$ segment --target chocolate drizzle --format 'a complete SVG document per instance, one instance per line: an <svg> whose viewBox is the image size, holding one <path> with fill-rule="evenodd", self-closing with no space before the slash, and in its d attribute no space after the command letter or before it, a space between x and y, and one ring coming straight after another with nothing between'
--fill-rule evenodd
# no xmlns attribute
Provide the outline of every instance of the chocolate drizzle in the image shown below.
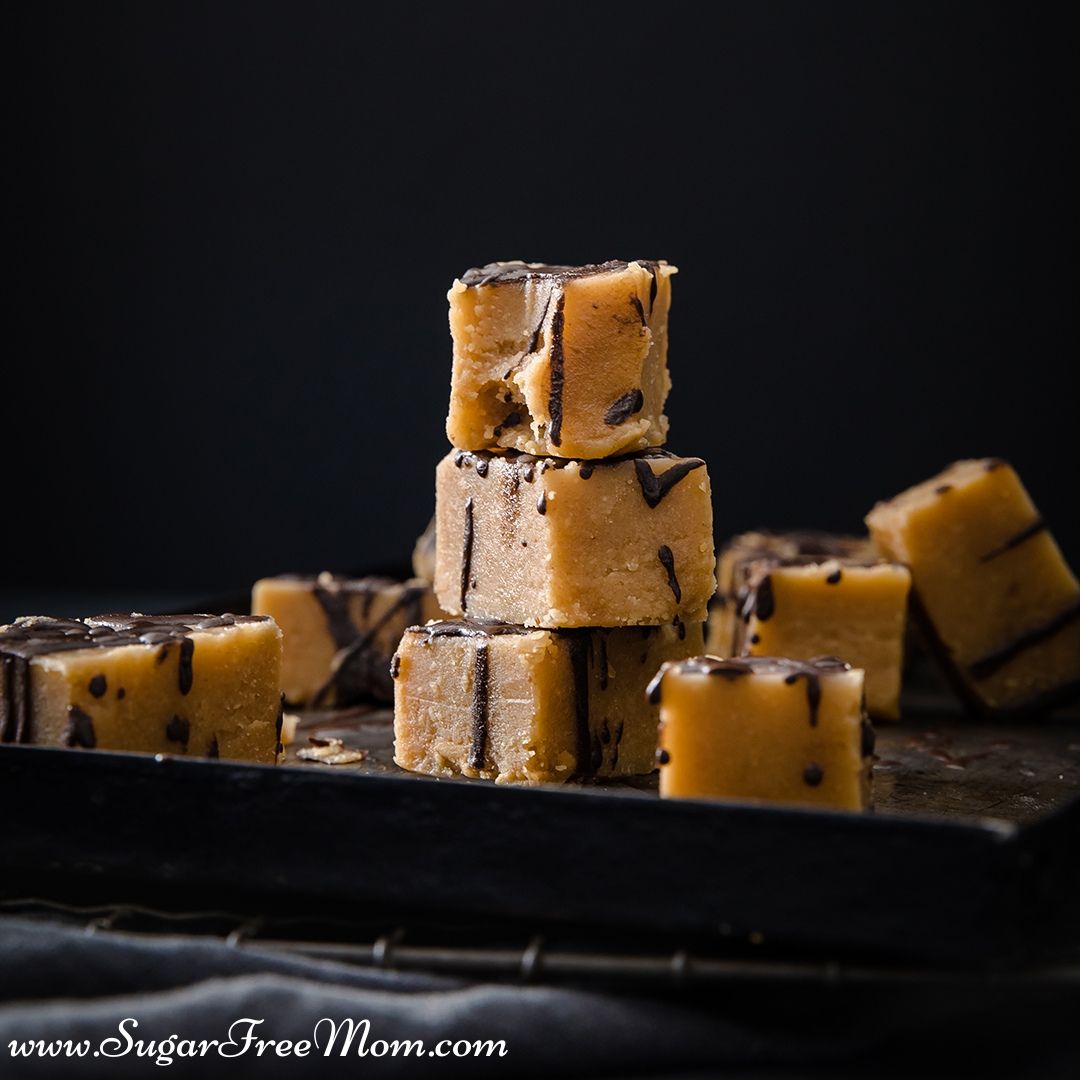
<svg viewBox="0 0 1080 1080"><path fill-rule="evenodd" d="M565 376L565 362L563 338L565 297L561 295L557 302L551 325L549 410L550 420L549 437L554 446L561 446L561 430L563 419L563 403Z"/></svg>
<svg viewBox="0 0 1080 1080"><path fill-rule="evenodd" d="M96 738L92 718L77 705L72 704L68 708L68 717L63 736L63 744L68 748L79 747L93 749L96 745Z"/></svg>
<svg viewBox="0 0 1080 1080"><path fill-rule="evenodd" d="M773 657L743 657L735 659L720 659L709 656L698 656L679 661L666 661L646 689L651 704L659 704L663 679L672 672L678 675L701 675L732 680L754 674L762 675L775 674L784 675L787 683L792 684L800 678L807 679L807 695L811 727L816 725L821 693L820 677L850 671L850 665L836 657L817 657L807 661Z"/></svg>
<svg viewBox="0 0 1080 1080"><path fill-rule="evenodd" d="M969 665L969 672L975 680L980 681L988 678L1007 664L1018 655L1033 646L1051 638L1080 617L1080 600L1047 621L1021 634L1003 646L985 655Z"/></svg>
<svg viewBox="0 0 1080 1080"><path fill-rule="evenodd" d="M547 493L543 489L537 499L536 506L537 511L541 516L546 515L547 505Z"/></svg>
<svg viewBox="0 0 1080 1080"><path fill-rule="evenodd" d="M41 617L22 618L0 629L0 656L3 662L5 690L0 703L0 742L33 742L31 662L34 657L83 649L139 646L152 646L159 650L159 663L166 659L173 644L179 644L181 654L178 675L181 692L189 691L194 673L191 663L194 644L187 635L195 631L231 626L240 623L269 621L265 616L251 616L194 614L161 616L128 613L99 615L83 620ZM106 688L104 676L95 676L90 687L92 694L100 677L102 695Z"/></svg>
<svg viewBox="0 0 1080 1080"><path fill-rule="evenodd" d="M812 762L804 768L803 779L806 785L813 787L819 786L823 780L824 774L824 770L819 764Z"/></svg>
<svg viewBox="0 0 1080 1080"><path fill-rule="evenodd" d="M463 614L466 610L466 599L470 582L472 557L474 538L473 507L473 496L468 496L465 501L464 508L464 523L461 568L459 605Z"/></svg>
<svg viewBox="0 0 1080 1080"><path fill-rule="evenodd" d="M98 698L103 697L107 690L107 680L105 674L96 674L89 682L88 689L92 696Z"/></svg>
<svg viewBox="0 0 1080 1080"><path fill-rule="evenodd" d="M704 460L693 458L679 461L661 474L654 473L645 456L634 458L635 469L641 490L646 503L651 509L656 508L672 489L693 470L704 466Z"/></svg>
<svg viewBox="0 0 1080 1080"><path fill-rule="evenodd" d="M195 644L192 639L185 637L180 644L180 654L178 666L178 687L181 694L186 695L190 692L193 682L193 656Z"/></svg>
<svg viewBox="0 0 1080 1080"><path fill-rule="evenodd" d="M190 735L190 724L187 719L178 715L174 715L170 721L166 724L165 731L166 737L169 741L180 743L185 751L186 751Z"/></svg>
<svg viewBox="0 0 1080 1080"><path fill-rule="evenodd" d="M666 545L661 545L658 550L658 558L667 573L668 583L677 604L681 602L682 592L676 574L674 556L670 548Z"/></svg>
<svg viewBox="0 0 1080 1080"><path fill-rule="evenodd" d="M980 562L986 563L1019 546L1029 539L1046 530L1046 525L1041 517L1037 517L1030 524L981 557Z"/></svg>
<svg viewBox="0 0 1080 1080"><path fill-rule="evenodd" d="M772 617L775 612L775 597L771 576L766 573L751 591L750 610L757 619L763 622Z"/></svg>
<svg viewBox="0 0 1080 1080"><path fill-rule="evenodd" d="M470 745L467 758L468 765L478 771L484 768L487 756L489 684L489 669L488 646L485 641L478 641L475 650L471 714L472 727Z"/></svg>
<svg viewBox="0 0 1080 1080"><path fill-rule="evenodd" d="M644 404L643 391L639 388L635 388L622 395L612 403L605 413L604 418L604 423L609 426L617 426L622 424L632 415L640 412Z"/></svg>
<svg viewBox="0 0 1080 1080"><path fill-rule="evenodd" d="M319 576L316 593L328 614L328 624L337 650L331 664L330 675L312 697L312 706L347 705L370 699L389 701L393 696L392 677L389 670L391 659L379 642L379 634L398 616L405 625L419 621L427 585L420 582L399 583L389 578L375 576L356 579L340 578L325 574ZM368 620L375 595L395 589L401 591L376 619L366 626L355 623L350 611L350 598L360 595L362 619Z"/></svg>
<svg viewBox="0 0 1080 1080"><path fill-rule="evenodd" d="M631 305L634 309L640 320L642 327L647 327L647 320L643 305L639 297L635 294L631 294L630 301Z"/></svg>
<svg viewBox="0 0 1080 1080"><path fill-rule="evenodd" d="M828 575L825 580L827 584L832 585L838 584L842 579L842 569L837 568Z"/></svg>
<svg viewBox="0 0 1080 1080"><path fill-rule="evenodd" d="M527 347L527 354L535 353L539 347L544 325L550 305L551 298L549 294L545 302L544 308L539 321L531 337Z"/></svg>
<svg viewBox="0 0 1080 1080"><path fill-rule="evenodd" d="M629 266L627 261L611 260L601 264L586 264L579 266L571 266L554 264L530 263L515 261L489 263L482 267L467 269L459 279L466 287L476 287L522 283L527 280L549 279L560 282L624 270ZM650 260L633 260L653 275L653 287L650 303L655 293L655 281L657 262Z"/></svg>

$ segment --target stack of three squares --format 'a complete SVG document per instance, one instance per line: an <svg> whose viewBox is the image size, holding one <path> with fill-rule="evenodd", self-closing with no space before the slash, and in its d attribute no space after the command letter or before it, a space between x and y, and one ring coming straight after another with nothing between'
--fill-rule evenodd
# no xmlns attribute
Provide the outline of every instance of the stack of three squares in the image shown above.
<svg viewBox="0 0 1080 1080"><path fill-rule="evenodd" d="M572 268L518 263L496 264L466 273L449 292L454 361L448 435L455 449L437 466L436 592L441 608L457 618L407 630L395 658L395 760L406 769L437 775L463 775L512 782L562 781L574 777L645 774L655 767L658 713L644 691L661 664L703 652L702 626L715 582L709 480L705 462L660 450L667 433L667 323L673 266L639 261Z"/></svg>

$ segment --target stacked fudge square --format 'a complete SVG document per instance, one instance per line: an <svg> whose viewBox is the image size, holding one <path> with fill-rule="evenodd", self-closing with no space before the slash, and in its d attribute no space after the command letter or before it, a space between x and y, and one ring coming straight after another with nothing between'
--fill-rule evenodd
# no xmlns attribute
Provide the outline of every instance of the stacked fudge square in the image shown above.
<svg viewBox="0 0 1080 1080"><path fill-rule="evenodd" d="M661 664L703 653L703 625L715 586L710 487L706 462L665 451L668 422L662 411L670 385L666 361L673 266L641 260L577 267L503 262L467 271L448 293L454 354L448 432L453 449L436 467L435 593L450 618L406 631L392 665L395 687L395 760L406 769L437 775L465 775L509 783L648 773L656 763L658 710L645 691Z"/></svg>

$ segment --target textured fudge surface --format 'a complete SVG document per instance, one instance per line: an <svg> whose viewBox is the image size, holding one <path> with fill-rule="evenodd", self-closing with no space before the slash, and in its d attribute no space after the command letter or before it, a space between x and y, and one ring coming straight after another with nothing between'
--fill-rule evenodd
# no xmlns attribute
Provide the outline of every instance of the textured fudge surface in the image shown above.
<svg viewBox="0 0 1080 1080"><path fill-rule="evenodd" d="M658 711L647 697L646 686L662 662L695 654L703 647L701 624L569 631L533 630L518 626L467 620L434 623L406 631L395 659L395 761L405 769L437 775L463 775L507 782L562 782L575 775L614 776L650 773L655 765Z"/></svg>
<svg viewBox="0 0 1080 1080"><path fill-rule="evenodd" d="M448 292L454 358L447 435L453 446L468 449L504 447L537 454L597 458L664 443L669 423L662 410L671 385L667 369L667 326L673 268L662 262L643 260L576 267L509 262L468 270Z"/></svg>
<svg viewBox="0 0 1080 1080"><path fill-rule="evenodd" d="M1080 586L1015 471L999 459L958 461L937 476L872 509L866 521L880 550L911 567L916 610L923 616L929 640L959 690L973 707L989 713L1036 712L1080 694Z"/></svg>
<svg viewBox="0 0 1080 1080"><path fill-rule="evenodd" d="M717 563L717 593L710 603L707 639L709 651L721 656L731 655L734 647L738 615L745 600L747 567L751 561L764 558L784 560L833 558L864 563L872 562L878 557L871 537L832 533L807 529L782 531L759 529L733 536L720 547Z"/></svg>
<svg viewBox="0 0 1080 1080"><path fill-rule="evenodd" d="M514 453L452 451L437 467L437 520L436 595L446 612L530 626L550 627L619 626L703 621L715 586L709 477L702 459L677 457L663 450L648 450L632 455L596 461L545 459Z"/></svg>
<svg viewBox="0 0 1080 1080"><path fill-rule="evenodd" d="M317 576L285 575L260 580L253 588L252 611L274 618L284 634L282 688L288 703L318 707L342 706L369 700L391 702L394 688L389 673L390 660L406 627L441 616L429 583L415 579L403 582L383 577L350 578L325 572Z"/></svg>
<svg viewBox="0 0 1080 1080"><path fill-rule="evenodd" d="M805 660L816 656L835 655L864 671L868 711L876 718L898 719L907 610L912 575L906 567L895 563L859 564L849 560L805 558L793 560L762 560L749 562L733 651L733 655L782 656Z"/></svg>
<svg viewBox="0 0 1080 1080"><path fill-rule="evenodd" d="M148 616L136 614L97 615L84 620L29 617L0 629L2 694L0 698L0 741L196 755L268 762L275 761L280 712L281 631L271 619L257 616L213 615Z"/></svg>
<svg viewBox="0 0 1080 1080"><path fill-rule="evenodd" d="M759 800L854 809L869 806L873 732L863 708L863 673L831 656L802 661L767 656L724 660L706 656L663 665L649 690L660 705L660 792L662 797L706 797Z"/></svg>

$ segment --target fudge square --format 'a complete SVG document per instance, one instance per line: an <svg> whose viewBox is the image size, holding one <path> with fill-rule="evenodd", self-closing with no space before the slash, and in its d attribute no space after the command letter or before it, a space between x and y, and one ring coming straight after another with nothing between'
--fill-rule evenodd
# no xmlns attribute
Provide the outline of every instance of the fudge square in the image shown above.
<svg viewBox="0 0 1080 1080"><path fill-rule="evenodd" d="M862 563L846 560L806 557L789 560L759 560L748 563L741 608L732 655L779 656L801 659L834 654L864 671L867 707L873 718L898 719L905 633L911 576L906 566L890 562Z"/></svg>
<svg viewBox="0 0 1080 1080"><path fill-rule="evenodd" d="M437 465L436 596L446 612L528 626L559 627L612 626L703 622L715 587L709 476L702 459L677 457L662 450L648 450L627 457L581 462L508 453L453 451Z"/></svg>
<svg viewBox="0 0 1080 1080"><path fill-rule="evenodd" d="M28 617L0 629L0 741L74 747L166 753L274 763L281 720L281 630L266 617L194 615L154 616L120 614L95 616L84 620Z"/></svg>
<svg viewBox="0 0 1080 1080"><path fill-rule="evenodd" d="M325 572L316 576L286 575L262 579L253 585L252 612L272 617L283 631L282 689L289 704L319 707L340 707L368 700L392 702L393 685L389 672L390 660L406 627L442 616L429 583L414 579L403 582L376 576L350 578Z"/></svg>
<svg viewBox="0 0 1080 1080"><path fill-rule="evenodd" d="M575 775L614 776L650 773L655 767L658 713L644 691L661 663L694 654L702 648L702 624L560 631L467 620L434 623L406 631L395 659L395 760L402 768L434 775L482 777L502 782L562 782Z"/></svg>
<svg viewBox="0 0 1080 1080"><path fill-rule="evenodd" d="M806 557L835 558L845 561L872 562L878 557L872 541L868 536L858 536L805 529L784 531L759 529L734 536L720 548L717 563L717 591L710 604L706 638L709 651L719 656L731 656L734 648L739 612L745 597L745 579L748 566L754 559L767 558L790 560Z"/></svg>
<svg viewBox="0 0 1080 1080"><path fill-rule="evenodd" d="M671 385L666 363L672 267L663 262L641 260L574 267L506 262L469 270L455 281L448 295L453 346L453 370L447 434L452 445L466 449L505 447L542 455L598 458L664 443L669 425L662 409Z"/></svg>
<svg viewBox="0 0 1080 1080"><path fill-rule="evenodd" d="M863 673L832 656L805 661L765 657L721 659L706 656L664 664L650 687L650 696L660 704L660 797L748 799L860 810L869 806L874 733L863 708Z"/></svg>
<svg viewBox="0 0 1080 1080"><path fill-rule="evenodd" d="M912 568L914 609L921 615L929 642L965 700L978 711L989 714L1034 713L1080 694L1080 586L1014 469L999 459L957 461L937 476L874 508L865 520L880 550Z"/></svg>

